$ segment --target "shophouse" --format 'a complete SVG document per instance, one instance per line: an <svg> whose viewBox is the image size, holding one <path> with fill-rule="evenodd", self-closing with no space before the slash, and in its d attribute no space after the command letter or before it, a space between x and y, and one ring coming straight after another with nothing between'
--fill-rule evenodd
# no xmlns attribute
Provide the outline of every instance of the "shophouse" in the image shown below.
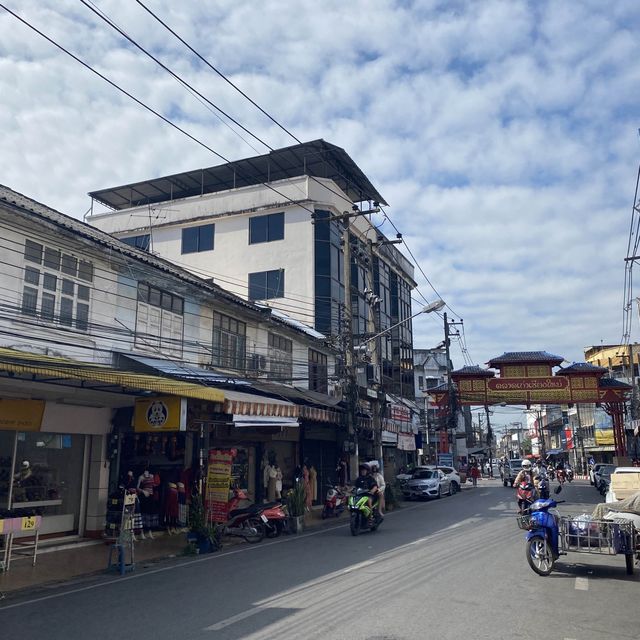
<svg viewBox="0 0 640 640"><path fill-rule="evenodd" d="M42 534L101 535L107 495L119 482L135 482L147 467L156 479L156 508L161 520L163 489L169 482L195 482L208 447L233 447L236 451L235 479L255 497L262 491L261 463L274 456L289 479L303 457L303 430L309 429L308 450L319 458L310 462L332 468L344 438L343 412L338 400L326 393L336 371L335 351L322 334L281 313L246 300L170 262L126 243L4 187L0 187L1 254L0 295L0 508L32 508L43 516Z"/></svg>
<svg viewBox="0 0 640 640"><path fill-rule="evenodd" d="M391 420L390 426L398 430L398 441L415 451L414 391L411 310L411 292L415 285L412 265L395 246L402 238L385 236L371 218L386 201L345 151L320 139L230 163L91 192L92 212L87 221L133 246L147 250L199 276L212 279L244 299L279 310L333 339L344 355L345 378L357 377L358 393L357 420L352 432L358 432L359 457L380 456L382 420ZM409 407L410 419L398 408L394 414L390 404ZM329 392L339 397L343 388L329 386ZM357 443L353 440L346 450L353 452Z"/></svg>

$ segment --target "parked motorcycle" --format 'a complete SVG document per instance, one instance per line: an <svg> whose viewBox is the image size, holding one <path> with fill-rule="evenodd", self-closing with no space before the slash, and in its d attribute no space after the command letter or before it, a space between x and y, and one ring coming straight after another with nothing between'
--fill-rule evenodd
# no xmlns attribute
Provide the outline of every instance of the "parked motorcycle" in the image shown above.
<svg viewBox="0 0 640 640"><path fill-rule="evenodd" d="M357 536L360 532L367 531L376 531L384 519L378 509L378 497L363 489L355 489L348 499L348 505L350 513L350 531L353 536ZM369 497L372 497L372 507L368 506Z"/></svg>
<svg viewBox="0 0 640 640"><path fill-rule="evenodd" d="M518 487L516 493L517 502L520 514L526 513L531 505L536 499L536 491L532 482L521 482Z"/></svg>
<svg viewBox="0 0 640 640"><path fill-rule="evenodd" d="M321 515L322 519L325 519L332 516L337 517L343 512L347 504L348 496L337 486L328 484L328 489L326 495L325 501Z"/></svg>
<svg viewBox="0 0 640 640"><path fill-rule="evenodd" d="M268 519L264 513L264 506L250 503L246 506L239 507L240 501L247 501L247 496L242 490L234 489L233 496L228 504L228 520L223 526L222 535L230 535L242 537L249 543L255 543L260 541L266 536L266 523L268 523Z"/></svg>

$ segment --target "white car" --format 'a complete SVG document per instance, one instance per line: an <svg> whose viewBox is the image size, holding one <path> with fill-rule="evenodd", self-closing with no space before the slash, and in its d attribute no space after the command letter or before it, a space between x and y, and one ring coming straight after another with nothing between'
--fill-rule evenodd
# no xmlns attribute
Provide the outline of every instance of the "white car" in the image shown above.
<svg viewBox="0 0 640 640"><path fill-rule="evenodd" d="M441 470L445 474L446 478L450 481L453 493L456 493L460 491L461 483L461 477L457 471L454 468L446 466L438 466L437 468Z"/></svg>
<svg viewBox="0 0 640 640"><path fill-rule="evenodd" d="M594 467L593 476L593 483L596 489L596 490L600 490L600 485L603 478L607 480L615 468L614 464L599 464Z"/></svg>
<svg viewBox="0 0 640 640"><path fill-rule="evenodd" d="M433 468L426 469L422 468L415 471L411 480L408 480L403 486L403 494L406 500L429 498L439 498L444 495L453 495L454 492L452 483L441 469Z"/></svg>

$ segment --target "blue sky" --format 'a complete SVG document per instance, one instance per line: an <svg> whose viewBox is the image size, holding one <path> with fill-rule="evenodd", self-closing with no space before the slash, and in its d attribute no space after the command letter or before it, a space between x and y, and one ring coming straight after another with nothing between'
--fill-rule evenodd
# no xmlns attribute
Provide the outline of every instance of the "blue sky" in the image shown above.
<svg viewBox="0 0 640 640"><path fill-rule="evenodd" d="M640 48L637 3L631 1L535 2L435 2L352 1L239 3L228 0L206 3L149 0L149 6L301 140L323 138L346 149L391 205L388 211L431 282L464 321L470 356L478 365L507 350L547 350L578 361L587 345L621 340L623 265L640 148L638 102ZM216 164L220 161L133 104L4 13L0 12L0 123L5 141L0 159L0 182L77 218L90 206L87 191ZM266 151L257 141L246 142L76 0L7 0L8 6L227 157L235 159ZM96 0L95 5L215 102L276 148L294 142L158 26L136 3ZM428 348L442 341L442 321L433 315L415 320L416 347ZM419 271L417 300L436 296ZM459 350L453 349L454 365L464 364ZM382 230L395 235L387 222Z"/></svg>

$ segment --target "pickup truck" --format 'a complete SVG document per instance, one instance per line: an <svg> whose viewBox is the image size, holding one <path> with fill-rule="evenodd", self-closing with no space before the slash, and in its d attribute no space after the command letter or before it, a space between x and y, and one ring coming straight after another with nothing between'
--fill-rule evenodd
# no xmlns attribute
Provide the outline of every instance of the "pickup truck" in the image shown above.
<svg viewBox="0 0 640 640"><path fill-rule="evenodd" d="M505 487L509 486L513 487L515 479L520 471L522 467L522 459L513 459L508 461L503 465L502 472L502 480Z"/></svg>

